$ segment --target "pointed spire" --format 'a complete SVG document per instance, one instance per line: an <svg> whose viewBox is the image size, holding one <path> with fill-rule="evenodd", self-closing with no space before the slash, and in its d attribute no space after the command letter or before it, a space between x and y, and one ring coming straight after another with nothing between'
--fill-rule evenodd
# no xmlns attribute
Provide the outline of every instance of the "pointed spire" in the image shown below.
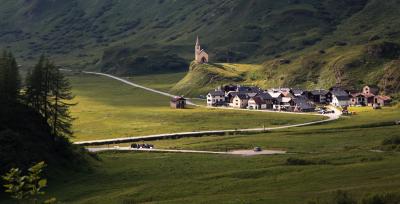
<svg viewBox="0 0 400 204"><path fill-rule="evenodd" d="M199 47L200 45L199 41L199 37L197 35L196 43L196 47Z"/></svg>

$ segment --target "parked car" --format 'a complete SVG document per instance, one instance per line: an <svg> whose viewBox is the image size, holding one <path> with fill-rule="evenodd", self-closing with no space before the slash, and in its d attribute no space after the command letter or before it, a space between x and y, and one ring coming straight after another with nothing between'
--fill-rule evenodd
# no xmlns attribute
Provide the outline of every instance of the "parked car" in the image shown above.
<svg viewBox="0 0 400 204"><path fill-rule="evenodd" d="M324 114L331 114L336 112L333 110L321 110L317 113Z"/></svg>
<svg viewBox="0 0 400 204"><path fill-rule="evenodd" d="M139 149L143 148L141 149L153 149L154 147L154 145L150 144L139 144L133 143L135 144L131 144L131 148Z"/></svg>
<svg viewBox="0 0 400 204"><path fill-rule="evenodd" d="M259 147L256 147L252 150L255 152L261 152L263 150Z"/></svg>

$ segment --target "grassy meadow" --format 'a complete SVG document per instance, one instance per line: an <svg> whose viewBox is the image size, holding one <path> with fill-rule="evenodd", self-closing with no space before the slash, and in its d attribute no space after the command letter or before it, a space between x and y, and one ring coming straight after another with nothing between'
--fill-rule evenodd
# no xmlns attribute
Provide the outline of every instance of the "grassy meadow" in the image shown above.
<svg viewBox="0 0 400 204"><path fill-rule="evenodd" d="M75 75L70 77L73 88L73 92L77 97L73 100L79 104L72 108L72 114L76 119L73 124L75 135L74 141L90 140L97 139L107 139L119 137L137 136L164 133L168 133L203 130L230 129L240 128L269 127L319 120L323 118L321 116L299 115L272 113L248 112L242 111L210 109L206 108L190 107L184 110L176 110L169 107L169 98L140 89L123 84L120 82L105 77L85 75ZM165 87L168 82L162 82L169 77L160 77L157 75L154 80L158 82L152 87L156 88Z"/></svg>
<svg viewBox="0 0 400 204"><path fill-rule="evenodd" d="M387 192L400 193L400 152L376 152L370 151L379 147L383 139L393 136L399 136L400 126L383 123L399 119L400 109L389 108L377 111L367 110L361 111L358 115L326 124L270 132L261 134L218 137L189 138L176 140L167 140L155 142L156 146L190 149L207 149L222 150L226 148L249 148L256 145L266 148L286 149L291 154L272 156L263 155L250 157L227 155L187 154L173 153L124 153L110 152L98 154L100 160L94 163L95 169L88 173L72 174L67 177L50 181L50 193L64 202L73 203L258 203L300 204L313 200L322 200L331 198L335 191L340 189L350 192L356 199L372 193L380 193ZM306 164L287 163L288 157L310 162Z"/></svg>

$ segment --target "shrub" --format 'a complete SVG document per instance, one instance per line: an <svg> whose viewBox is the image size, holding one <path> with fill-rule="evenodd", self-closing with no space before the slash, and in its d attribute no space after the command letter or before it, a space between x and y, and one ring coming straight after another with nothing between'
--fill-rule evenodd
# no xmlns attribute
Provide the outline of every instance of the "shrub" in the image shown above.
<svg viewBox="0 0 400 204"><path fill-rule="evenodd" d="M400 196L399 194L389 193L386 193L382 194L375 194L364 197L361 201L362 204L396 204L400 203Z"/></svg>
<svg viewBox="0 0 400 204"><path fill-rule="evenodd" d="M312 165L316 164L315 162L303 159L295 158L289 158L286 160L286 164L289 165Z"/></svg>
<svg viewBox="0 0 400 204"><path fill-rule="evenodd" d="M382 141L382 145L400 145L400 136L391 136L393 137L386 138Z"/></svg>
<svg viewBox="0 0 400 204"><path fill-rule="evenodd" d="M340 190L339 190L337 191L336 191L334 196L333 203L338 204L357 204L357 202L348 192Z"/></svg>

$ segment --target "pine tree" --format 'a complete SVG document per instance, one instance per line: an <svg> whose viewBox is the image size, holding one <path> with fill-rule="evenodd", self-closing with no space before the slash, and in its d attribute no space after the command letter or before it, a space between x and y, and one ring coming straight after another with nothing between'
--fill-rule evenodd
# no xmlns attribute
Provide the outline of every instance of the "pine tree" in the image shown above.
<svg viewBox="0 0 400 204"><path fill-rule="evenodd" d="M29 72L26 81L26 103L29 105L38 112L42 114L42 103L41 98L43 87L43 71L45 63L45 59L44 55L42 55L32 71Z"/></svg>
<svg viewBox="0 0 400 204"><path fill-rule="evenodd" d="M69 82L61 72L57 68L53 74L53 78L51 86L52 97L51 104L51 113L52 113L50 126L52 127L53 133L59 136L66 137L72 137L71 124L73 120L70 114L69 110L70 106L76 105L75 104L66 102L74 98L71 91L71 87Z"/></svg>
<svg viewBox="0 0 400 204"><path fill-rule="evenodd" d="M8 53L4 51L1 57L0 58L0 101L4 104L10 104L14 103L18 99L20 88L20 82L19 71L17 63L12 53Z"/></svg>
<svg viewBox="0 0 400 204"><path fill-rule="evenodd" d="M37 111L42 115L44 120L47 121L52 130L52 131L55 136L68 137L72 136L71 123L73 119L70 115L69 111L69 107L75 104L66 102L74 98L71 92L71 87L68 81L61 72L57 69L55 65L46 58L42 56L32 72L28 75L26 96L28 104L32 106Z"/></svg>

